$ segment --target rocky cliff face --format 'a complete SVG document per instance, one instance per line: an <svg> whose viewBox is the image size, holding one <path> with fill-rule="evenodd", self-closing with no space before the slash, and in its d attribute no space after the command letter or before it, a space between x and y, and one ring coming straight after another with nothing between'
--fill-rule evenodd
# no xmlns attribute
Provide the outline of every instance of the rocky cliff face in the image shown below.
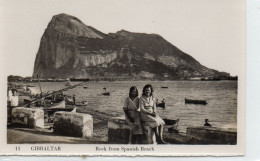
<svg viewBox="0 0 260 161"><path fill-rule="evenodd" d="M97 78L142 79L173 79L188 78L198 76L227 76L229 74L206 68L193 58L168 42L160 36L155 34L134 33L123 30L113 33L105 34L91 27L84 24L77 18L66 14L60 14L53 17L43 35L41 39L39 50L36 57L33 75L35 78L37 75L42 78L53 77L67 78L71 77L84 78Z"/></svg>

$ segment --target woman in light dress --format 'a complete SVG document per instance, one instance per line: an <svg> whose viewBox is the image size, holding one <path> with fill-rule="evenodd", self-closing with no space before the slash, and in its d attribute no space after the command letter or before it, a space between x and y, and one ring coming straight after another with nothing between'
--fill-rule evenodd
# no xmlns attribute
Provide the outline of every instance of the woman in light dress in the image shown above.
<svg viewBox="0 0 260 161"><path fill-rule="evenodd" d="M138 89L134 86L130 88L129 93L129 97L126 98L124 104L123 111L124 109L127 124L130 126L131 130L131 142L132 144L136 144L140 143L142 136L143 133L141 124L140 115L139 102L138 93Z"/></svg>
<svg viewBox="0 0 260 161"><path fill-rule="evenodd" d="M141 115L142 121L147 123L154 131L156 136L156 140L158 144L165 144L165 143L162 136L163 134L163 125L165 124L163 120L160 118L156 112L156 101L153 95L154 90L152 86L153 85L148 84L144 86L142 95L139 100L139 106L141 111Z"/></svg>

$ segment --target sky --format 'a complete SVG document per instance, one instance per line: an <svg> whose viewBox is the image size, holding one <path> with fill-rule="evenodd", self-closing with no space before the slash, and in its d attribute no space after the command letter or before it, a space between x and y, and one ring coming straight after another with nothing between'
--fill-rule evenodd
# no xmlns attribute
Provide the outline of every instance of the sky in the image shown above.
<svg viewBox="0 0 260 161"><path fill-rule="evenodd" d="M193 57L203 65L209 68L230 73L232 75L239 75L244 70L245 58L245 5L243 0L72 0L0 0L0 36L1 43L0 50L1 62L0 66L5 76L9 75L32 76L35 58L40 44L40 40L48 24L53 16L61 13L65 13L79 18L85 24L91 26L104 33L115 32L123 29L131 32L152 33L159 34L172 44Z"/></svg>

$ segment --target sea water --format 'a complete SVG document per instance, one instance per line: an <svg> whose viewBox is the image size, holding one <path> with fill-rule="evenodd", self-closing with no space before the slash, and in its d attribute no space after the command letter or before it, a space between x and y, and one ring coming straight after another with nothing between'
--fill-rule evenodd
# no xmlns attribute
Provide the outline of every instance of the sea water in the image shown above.
<svg viewBox="0 0 260 161"><path fill-rule="evenodd" d="M123 115L123 111L122 109L124 100L128 95L130 86L136 86L139 91L139 96L141 96L143 86L149 83L154 87L154 95L160 101L164 98L166 101L166 108L156 110L161 117L171 119L180 119L178 128L180 132L186 133L187 126L204 126L204 119L209 119L211 125L215 127L226 128L236 128L237 122L237 81L113 81L115 82L102 81L98 82L88 82L83 86L77 86L77 87L64 92L64 94L72 96L74 93L76 97L77 102L87 101L89 105L83 108L89 108L97 111L116 115ZM32 83L39 91L39 84L43 92L50 92L65 88L66 82L43 82L39 83ZM185 98L200 100L206 100L208 105L185 104ZM110 96L106 96L102 95L105 87L107 92L110 92ZM72 82L72 85L74 85L81 82ZM160 88L162 87L169 87L167 88ZM80 110L84 112L84 109Z"/></svg>

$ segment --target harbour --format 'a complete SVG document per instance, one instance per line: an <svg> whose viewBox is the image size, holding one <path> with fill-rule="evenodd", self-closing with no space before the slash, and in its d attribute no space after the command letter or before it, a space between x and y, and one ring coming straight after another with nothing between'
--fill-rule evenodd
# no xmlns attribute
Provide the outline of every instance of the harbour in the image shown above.
<svg viewBox="0 0 260 161"><path fill-rule="evenodd" d="M85 82L88 88L84 90L83 86L78 86L74 88L64 91L64 95L72 96L76 95L76 102L81 102L86 101L88 102L86 106L77 106L77 112L82 113L86 113L92 115L94 120L94 136L102 140L96 139L103 143L107 141L107 123L111 118L121 116L124 114L122 109L123 105L123 100L127 97L129 88L134 85L139 89L139 97L141 94L142 86L148 83L152 84L155 89L155 97L160 100L165 99L166 101L166 107L157 109L158 113L161 117L174 120L179 119L178 126L178 131L180 135L186 135L187 128L190 127L203 126L204 122L204 119L209 119L213 127L224 128L229 128L236 129L236 121L237 105L236 101L237 93L237 81L223 81L211 82L203 81L199 82L191 81L146 81L121 81L111 82L102 81L98 82ZM50 92L57 91L64 88L66 83L54 82L41 82L41 88L43 92ZM206 105L190 104L185 104L185 97L190 98L195 98L207 100L208 104ZM108 96L101 95L104 87L112 93ZM39 91L39 83L31 83L34 87L35 91ZM24 98L29 96L19 96L20 102L22 102ZM161 85L169 87L167 89L161 89ZM71 82L72 86L80 82ZM176 136L180 138L182 136Z"/></svg>

